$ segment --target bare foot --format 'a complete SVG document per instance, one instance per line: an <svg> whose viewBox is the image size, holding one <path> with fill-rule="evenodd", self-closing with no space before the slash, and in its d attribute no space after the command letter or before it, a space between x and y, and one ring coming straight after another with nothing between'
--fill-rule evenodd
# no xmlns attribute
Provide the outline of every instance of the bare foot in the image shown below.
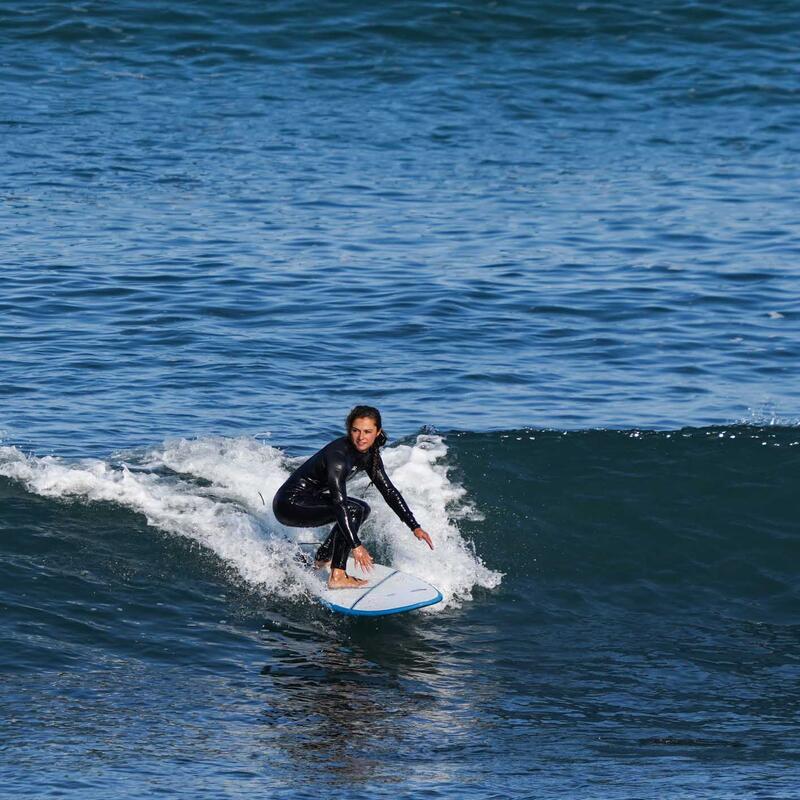
<svg viewBox="0 0 800 800"><path fill-rule="evenodd" d="M314 564L313 566L315 571L321 570L329 566L331 562L328 560L326 561L314 560Z"/></svg>
<svg viewBox="0 0 800 800"><path fill-rule="evenodd" d="M331 577L328 582L328 588L333 589L358 588L368 584L367 580L360 579L344 574L343 576Z"/></svg>

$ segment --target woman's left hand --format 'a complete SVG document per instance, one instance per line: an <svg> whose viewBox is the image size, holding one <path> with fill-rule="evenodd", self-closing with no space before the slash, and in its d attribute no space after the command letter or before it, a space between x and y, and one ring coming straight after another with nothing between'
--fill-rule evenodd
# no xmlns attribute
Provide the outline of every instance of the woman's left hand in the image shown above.
<svg viewBox="0 0 800 800"><path fill-rule="evenodd" d="M414 536L421 541L425 541L432 550L434 549L431 539L429 535L425 530L418 526L413 532Z"/></svg>

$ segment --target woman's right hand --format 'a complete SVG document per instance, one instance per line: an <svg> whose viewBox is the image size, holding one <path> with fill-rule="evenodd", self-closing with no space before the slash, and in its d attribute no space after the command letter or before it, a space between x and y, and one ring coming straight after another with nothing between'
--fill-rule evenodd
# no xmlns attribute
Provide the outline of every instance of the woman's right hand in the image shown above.
<svg viewBox="0 0 800 800"><path fill-rule="evenodd" d="M364 546L361 545L352 551L353 557L356 564L362 568L365 572L369 572L373 566L373 560L371 556Z"/></svg>

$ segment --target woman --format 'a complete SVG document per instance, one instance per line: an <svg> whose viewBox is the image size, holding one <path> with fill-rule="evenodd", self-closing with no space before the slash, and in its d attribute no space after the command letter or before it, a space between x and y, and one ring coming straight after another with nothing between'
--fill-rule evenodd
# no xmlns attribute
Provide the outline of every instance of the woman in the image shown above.
<svg viewBox="0 0 800 800"><path fill-rule="evenodd" d="M273 501L273 510L278 521L286 526L313 527L335 523L328 536L316 552L315 569L330 565L329 589L350 588L364 585L366 581L347 575L345 570L351 548L354 560L365 571L372 569L373 559L358 538L358 531L370 512L370 506L363 500L347 497L346 482L357 472L364 469L392 509L417 537L433 549L431 538L419 525L401 495L388 478L379 451L387 440L382 428L380 411L370 406L355 406L346 419L347 435L335 440L311 457L293 473L277 492Z"/></svg>

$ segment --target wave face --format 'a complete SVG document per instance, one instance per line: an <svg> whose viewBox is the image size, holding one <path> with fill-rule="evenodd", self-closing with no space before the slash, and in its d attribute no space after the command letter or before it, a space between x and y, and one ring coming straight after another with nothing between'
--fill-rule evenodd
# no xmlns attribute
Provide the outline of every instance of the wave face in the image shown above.
<svg viewBox="0 0 800 800"><path fill-rule="evenodd" d="M591 776L603 789L587 797L628 797L632 767L642 796L678 795L714 771L726 797L753 785L790 788L796 778L796 672L800 657L797 585L796 475L800 456L800 434L796 427L744 425L668 432L515 430L493 433L423 433L385 449L388 471L436 542L434 553L424 552L362 479L351 486L374 506L364 538L380 559L422 575L443 588L445 604L384 621L344 619L317 606L295 557L318 532L284 529L271 518L268 500L300 458L256 439L219 437L177 440L100 459L37 457L10 446L0 449L1 694L10 714L0 723L14 758L6 784L31 797L54 785L66 792L140 794L144 772L175 793L186 780L203 781L198 797L217 797L235 773L238 787L278 790L298 799L304 790L286 785L298 773L322 797L338 793L341 774L367 796L389 783L422 798L438 780L449 793L469 775L474 787L494 786L508 796L569 796ZM40 753L69 746L74 756L69 770L42 762ZM459 765L459 776L442 777L443 757ZM90 777L76 790L74 765ZM220 695L236 705L220 709Z"/></svg>
<svg viewBox="0 0 800 800"><path fill-rule="evenodd" d="M575 601L575 612L591 612L592 604L605 602L671 616L703 610L764 622L793 623L797 610L796 578L793 563L797 550L795 481L800 460L800 431L793 427L732 426L723 428L688 429L672 432L620 431L569 432L524 430L498 434L458 434L451 439L475 504L487 513L484 523L466 523L489 562L531 588L547 607L553 604L550 594Z"/></svg>
<svg viewBox="0 0 800 800"><path fill-rule="evenodd" d="M443 591L445 602L427 613L451 612L485 591L510 593L539 608L578 615L608 603L621 611L651 611L669 618L701 610L760 622L791 623L796 612L794 484L800 453L798 428L734 426L669 432L621 431L562 432L528 429L495 433L423 434L385 450L386 468L437 544L433 553L421 547L362 475L351 484L352 493L367 498L374 510L363 532L378 559L429 580ZM92 548L112 559L120 546L135 546L130 557L148 574L162 561L161 550L175 547L191 564L213 566L206 579L232 585L280 608L313 606L313 583L297 557L326 531L284 528L271 515L271 497L301 460L257 439L215 437L170 441L156 447L118 453L107 460L31 456L14 447L0 447L0 468L5 494L23 521L36 529L56 522L48 536L34 536L24 545L47 561L49 546ZM9 597L37 575L24 570L8 587ZM89 560L72 563L75 572L92 565Z"/></svg>

